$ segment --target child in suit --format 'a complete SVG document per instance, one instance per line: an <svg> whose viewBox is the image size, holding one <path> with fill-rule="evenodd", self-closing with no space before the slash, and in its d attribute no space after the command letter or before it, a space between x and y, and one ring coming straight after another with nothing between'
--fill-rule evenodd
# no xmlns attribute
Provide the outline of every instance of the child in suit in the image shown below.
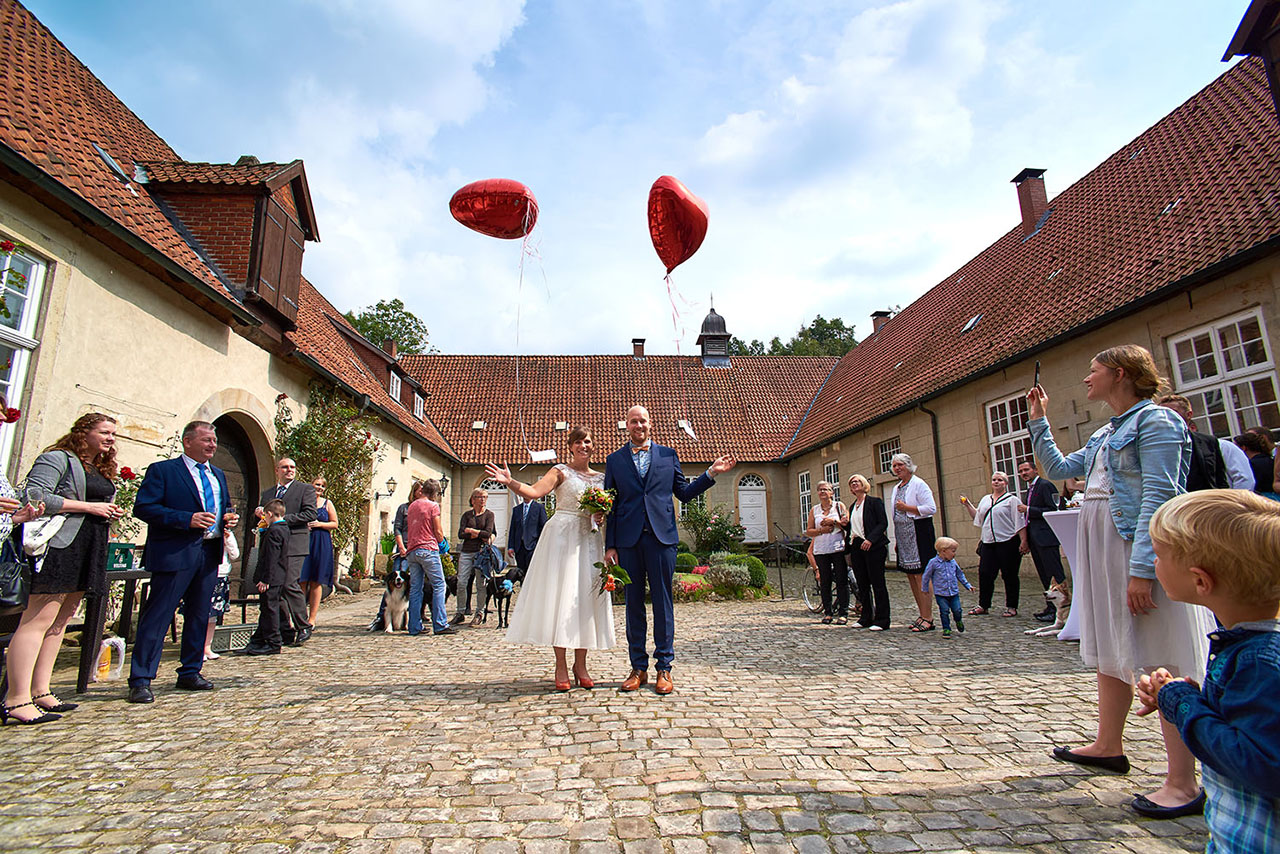
<svg viewBox="0 0 1280 854"><path fill-rule="evenodd" d="M1223 626L1210 634L1209 658L1202 688L1189 678L1175 678L1163 667L1141 678L1138 689L1144 715L1158 709L1163 719L1176 727L1190 751L1202 762L1203 791L1189 803L1173 807L1134 802L1135 809L1144 814L1170 818L1204 811L1211 839L1207 850L1222 852L1273 852L1280 827L1280 720L1274 699L1280 692L1280 504L1241 489L1213 489L1184 494L1171 499L1156 511L1150 522L1156 576L1170 599L1201 605L1212 610Z"/></svg>
<svg viewBox="0 0 1280 854"><path fill-rule="evenodd" d="M265 526L261 536L257 566L253 578L257 590L261 595L259 624L253 640L245 650L249 655L277 654L281 653L282 641L280 628L281 594L286 581L288 566L289 527L284 519L286 508L284 502L279 499L273 499L264 504L262 520Z"/></svg>
<svg viewBox="0 0 1280 854"><path fill-rule="evenodd" d="M921 590L926 593L932 588L938 606L943 628L942 637L951 637L950 617L954 614L957 630L963 634L964 629L959 588L961 584L968 590L973 590L955 559L958 548L958 541L947 537L939 537L934 544L937 556L929 561L921 579Z"/></svg>

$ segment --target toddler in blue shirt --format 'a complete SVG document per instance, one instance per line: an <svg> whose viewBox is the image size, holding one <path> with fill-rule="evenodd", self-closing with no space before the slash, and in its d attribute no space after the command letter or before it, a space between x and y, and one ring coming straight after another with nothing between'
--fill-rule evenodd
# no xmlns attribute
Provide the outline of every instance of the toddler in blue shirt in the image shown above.
<svg viewBox="0 0 1280 854"><path fill-rule="evenodd" d="M928 593L931 584L939 610L943 628L942 636L948 639L951 635L950 617L954 614L957 630L962 633L965 629L962 618L962 610L959 588L961 584L968 590L973 590L955 559L958 548L958 541L948 537L940 537L935 542L936 557L929 561L921 579L921 590Z"/></svg>
<svg viewBox="0 0 1280 854"><path fill-rule="evenodd" d="M1141 678L1137 689L1143 706L1137 714L1149 714L1158 708L1163 718L1176 726L1188 748L1202 763L1203 792L1190 803L1170 808L1172 814L1186 814L1202 804L1210 835L1206 852L1280 852L1280 718L1275 701L1280 695L1280 504L1245 490L1215 489L1176 496L1157 510L1149 523L1158 580L1170 599L1202 605L1213 611L1223 627L1210 634L1210 652L1203 687L1188 678L1175 679L1163 667Z"/></svg>

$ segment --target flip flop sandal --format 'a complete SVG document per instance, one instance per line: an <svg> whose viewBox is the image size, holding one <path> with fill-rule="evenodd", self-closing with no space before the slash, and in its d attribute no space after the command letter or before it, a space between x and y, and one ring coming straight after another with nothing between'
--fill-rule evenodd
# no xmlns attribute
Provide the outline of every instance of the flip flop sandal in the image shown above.
<svg viewBox="0 0 1280 854"><path fill-rule="evenodd" d="M933 630L935 627L933 621L929 621L921 619L917 621L918 625L914 624L911 629L912 632L925 632Z"/></svg>
<svg viewBox="0 0 1280 854"><path fill-rule="evenodd" d="M988 609L979 606L975 606L968 611L968 615L985 615L989 614Z"/></svg>
<svg viewBox="0 0 1280 854"><path fill-rule="evenodd" d="M1006 608L1001 616L1006 617L1017 617L1017 610L1012 608Z"/></svg>

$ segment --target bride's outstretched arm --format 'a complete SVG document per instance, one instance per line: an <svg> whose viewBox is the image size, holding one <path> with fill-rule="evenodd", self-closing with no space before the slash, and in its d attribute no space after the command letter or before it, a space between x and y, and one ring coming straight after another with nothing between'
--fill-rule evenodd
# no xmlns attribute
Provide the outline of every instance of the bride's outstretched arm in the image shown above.
<svg viewBox="0 0 1280 854"><path fill-rule="evenodd" d="M525 484L513 478L507 465L499 466L488 462L485 466L486 473L489 477L506 486L508 490L528 500L536 500L548 494L558 486L563 478L562 472L558 468L553 468L532 485Z"/></svg>

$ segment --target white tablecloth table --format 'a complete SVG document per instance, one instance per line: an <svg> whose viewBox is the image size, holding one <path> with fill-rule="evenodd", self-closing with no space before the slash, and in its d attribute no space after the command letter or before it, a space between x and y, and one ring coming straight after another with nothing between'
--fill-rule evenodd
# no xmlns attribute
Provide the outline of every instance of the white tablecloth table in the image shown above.
<svg viewBox="0 0 1280 854"><path fill-rule="evenodd" d="M1059 541L1071 572L1073 589L1077 585L1080 575L1080 567L1077 562L1076 555L1077 534L1080 511L1076 509L1061 511L1048 511L1043 514L1043 518L1050 526ZM1074 607L1069 613L1065 626L1056 637L1060 640L1080 640L1078 611Z"/></svg>

